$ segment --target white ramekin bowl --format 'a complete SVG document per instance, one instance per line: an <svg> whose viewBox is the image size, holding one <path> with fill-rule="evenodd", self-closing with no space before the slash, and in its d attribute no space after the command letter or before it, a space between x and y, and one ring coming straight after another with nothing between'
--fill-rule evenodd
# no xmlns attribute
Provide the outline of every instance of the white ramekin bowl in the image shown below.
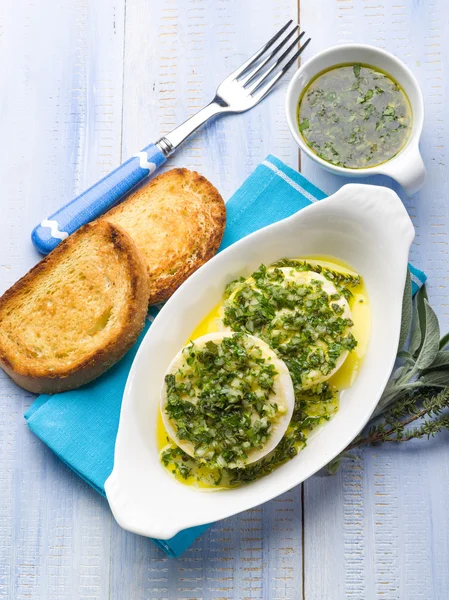
<svg viewBox="0 0 449 600"><path fill-rule="evenodd" d="M328 170L339 175L357 177L364 177L376 174L381 174L389 176L399 182L408 195L412 195L422 187L425 179L425 168L419 149L419 141L422 130L424 115L423 96L416 78L404 63L388 52L372 46L359 44L347 44L333 47L318 54L300 67L291 80L287 91L286 102L286 114L288 123L293 136L302 151L315 161ZM360 63L380 69L393 77L399 84L408 96L412 110L412 129L409 139L399 153L383 164L367 168L357 169L345 168L333 165L318 157L308 146L299 131L297 120L297 113L298 103L303 91L315 76L328 69L346 63Z"/></svg>

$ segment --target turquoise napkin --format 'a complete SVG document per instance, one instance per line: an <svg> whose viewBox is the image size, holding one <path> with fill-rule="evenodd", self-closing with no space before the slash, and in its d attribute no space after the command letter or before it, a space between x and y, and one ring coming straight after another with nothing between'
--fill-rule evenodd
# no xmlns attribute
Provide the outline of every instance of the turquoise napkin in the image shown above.
<svg viewBox="0 0 449 600"><path fill-rule="evenodd" d="M120 362L101 377L80 389L50 396L42 395L37 398L25 415L29 428L66 464L97 491L104 496L104 483L112 470L115 441L118 427L122 397L129 370L140 343L158 312L158 308L152 307L144 330L135 345ZM227 225L221 249L225 248L247 235L263 227L287 217L311 203L327 196L297 172L270 154L235 193L227 204ZM186 530L167 541L152 540L170 556L179 556L209 526L205 525ZM426 275L410 265L414 294L425 281Z"/></svg>

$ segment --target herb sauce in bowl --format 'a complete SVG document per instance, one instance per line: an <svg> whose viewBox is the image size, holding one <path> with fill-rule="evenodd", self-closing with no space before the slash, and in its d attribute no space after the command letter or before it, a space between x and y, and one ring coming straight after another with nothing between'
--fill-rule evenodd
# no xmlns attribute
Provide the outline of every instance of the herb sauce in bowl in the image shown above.
<svg viewBox="0 0 449 600"><path fill-rule="evenodd" d="M307 144L321 159L340 167L355 169L374 167L391 159L403 148L410 135L412 123L412 115L409 101L405 93L390 76L370 66L356 63L336 66L317 75L304 90L298 105L298 125L302 136Z"/></svg>

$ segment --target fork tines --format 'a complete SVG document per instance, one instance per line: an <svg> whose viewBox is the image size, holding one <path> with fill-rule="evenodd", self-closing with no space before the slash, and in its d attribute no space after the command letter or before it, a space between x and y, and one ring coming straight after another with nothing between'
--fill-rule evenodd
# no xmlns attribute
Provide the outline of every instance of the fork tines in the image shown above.
<svg viewBox="0 0 449 600"><path fill-rule="evenodd" d="M299 30L299 25L291 26L294 20L290 20L261 48L235 71L231 74L232 79L236 80L254 97L259 99L266 95L276 83L280 79L299 57L312 39L309 38L294 52L305 33L303 32L299 33L281 54L281 51L287 43ZM280 40L274 49L269 52L267 51L279 40ZM282 68L280 64L287 60Z"/></svg>

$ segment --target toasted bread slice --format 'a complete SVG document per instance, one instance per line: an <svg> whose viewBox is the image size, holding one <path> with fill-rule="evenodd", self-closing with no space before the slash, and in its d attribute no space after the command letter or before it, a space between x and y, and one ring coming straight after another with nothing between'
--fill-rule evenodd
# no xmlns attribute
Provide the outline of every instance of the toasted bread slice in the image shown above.
<svg viewBox="0 0 449 600"><path fill-rule="evenodd" d="M147 309L148 283L145 266L135 245L127 233L119 227L105 221L99 221L85 226L64 241L0 298L0 364L16 383L26 389L37 393L54 393L78 387L96 378L122 357L135 341L143 326Z"/></svg>
<svg viewBox="0 0 449 600"><path fill-rule="evenodd" d="M206 179L196 172L179 168L167 172L153 179L145 186L139 189L122 203L101 217L124 228L134 240L146 264L150 286L149 304L164 301L197 269L214 255L220 244L224 230L226 218L225 206L222 198L214 186Z"/></svg>

